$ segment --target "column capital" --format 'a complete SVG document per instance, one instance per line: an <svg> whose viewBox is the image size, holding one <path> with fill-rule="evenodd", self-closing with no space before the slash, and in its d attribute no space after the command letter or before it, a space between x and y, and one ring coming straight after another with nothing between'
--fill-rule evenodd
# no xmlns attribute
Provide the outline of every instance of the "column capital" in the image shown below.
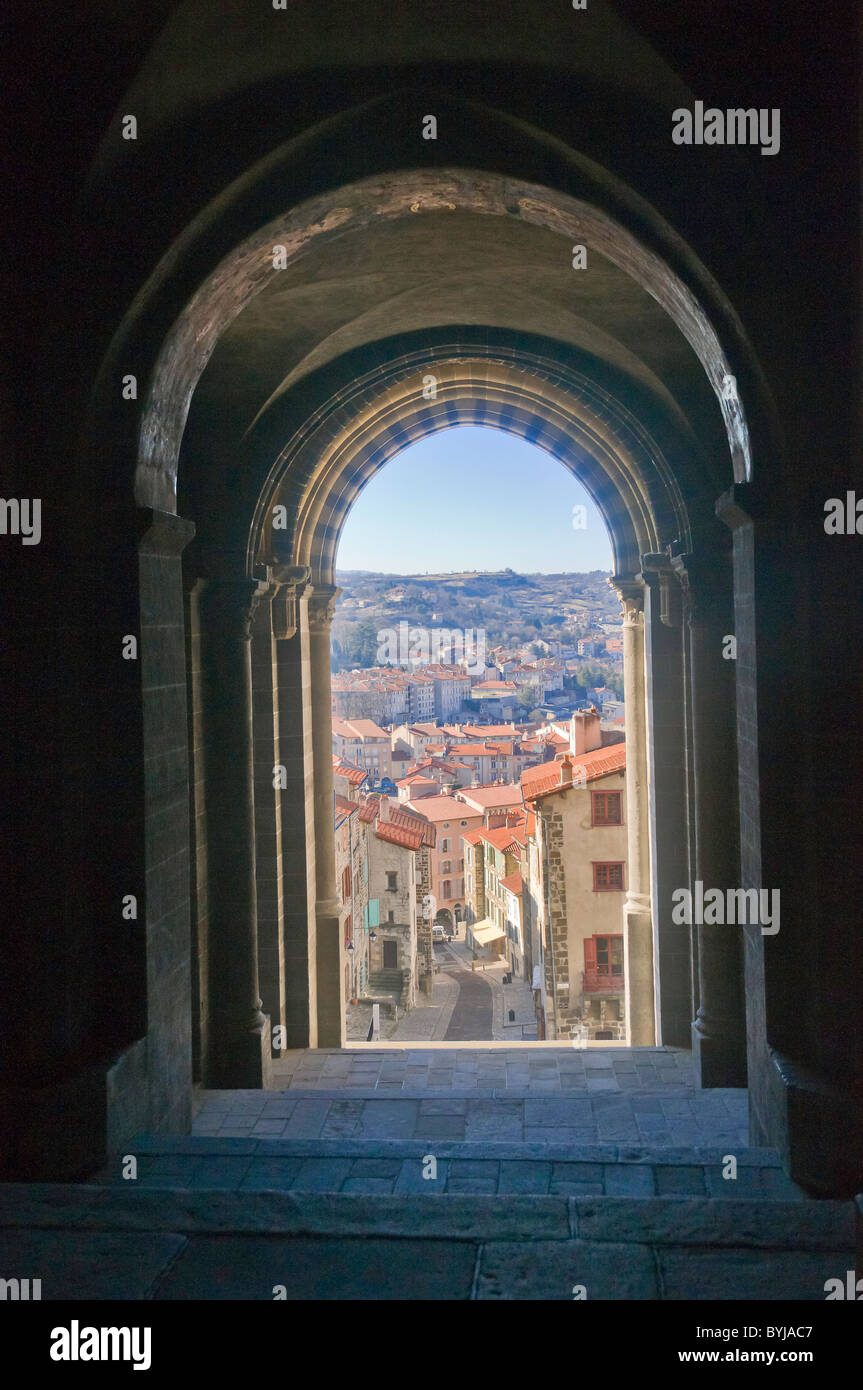
<svg viewBox="0 0 863 1390"><path fill-rule="evenodd" d="M198 582L199 608L208 625L221 631L225 636L250 641L252 624L258 604L267 596L268 586L252 579L201 578Z"/></svg>
<svg viewBox="0 0 863 1390"><path fill-rule="evenodd" d="M273 635L276 640L288 640L295 636L298 626L298 616L297 603L309 585L311 572L309 567L276 563L267 567L268 585L273 594L272 611L272 625Z"/></svg>
<svg viewBox="0 0 863 1390"><path fill-rule="evenodd" d="M707 557L696 552L672 556L672 568L680 584L687 623L708 623L719 614L722 604L722 591L716 556Z"/></svg>
<svg viewBox="0 0 863 1390"><path fill-rule="evenodd" d="M153 553L163 555L180 555L195 537L195 526L193 522L175 513L169 513L150 508L137 508L137 516L139 543L139 550L143 553Z"/></svg>
<svg viewBox="0 0 863 1390"><path fill-rule="evenodd" d="M311 589L309 596L309 622L311 631L320 634L325 634L329 632L335 613L336 602L342 591L341 587L315 584Z"/></svg>
<svg viewBox="0 0 863 1390"><path fill-rule="evenodd" d="M608 579L609 584L616 590L622 606L624 626L636 626L643 625L644 611L645 583L641 575L615 575Z"/></svg>

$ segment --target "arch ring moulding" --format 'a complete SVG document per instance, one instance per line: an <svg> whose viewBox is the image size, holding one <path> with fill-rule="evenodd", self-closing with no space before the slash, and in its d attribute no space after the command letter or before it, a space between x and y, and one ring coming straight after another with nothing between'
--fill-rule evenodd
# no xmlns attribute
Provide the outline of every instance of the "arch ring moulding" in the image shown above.
<svg viewBox="0 0 863 1390"><path fill-rule="evenodd" d="M318 583L333 583L336 547L348 511L363 487L388 461L417 439L457 424L491 426L525 439L550 454L577 476L600 510L611 536L617 573L638 571L642 552L660 548L663 523L683 538L689 533L685 508L668 465L640 425L621 404L580 374L560 371L530 355L512 352L512 361L500 361L499 349L482 354L463 349L414 354L366 376L331 409L322 409L282 452L261 494L250 537L249 572L273 559L267 526L272 507L281 503L287 508L289 530L282 533L285 560L310 566ZM436 377L435 400L423 397L424 379L430 371ZM662 508L662 521L656 518L657 500Z"/></svg>
<svg viewBox="0 0 863 1390"><path fill-rule="evenodd" d="M176 512L178 455L192 394L222 332L279 270L274 267L273 246L285 246L288 265L317 238L330 239L378 221L451 208L483 215L512 216L592 247L633 278L666 310L698 357L718 398L725 422L736 482L748 481L751 473L749 430L726 355L708 317L695 295L671 269L616 221L589 203L541 186L475 170L418 171L362 180L301 204L258 229L225 258L191 298L164 341L156 361L142 417L134 494L138 506Z"/></svg>

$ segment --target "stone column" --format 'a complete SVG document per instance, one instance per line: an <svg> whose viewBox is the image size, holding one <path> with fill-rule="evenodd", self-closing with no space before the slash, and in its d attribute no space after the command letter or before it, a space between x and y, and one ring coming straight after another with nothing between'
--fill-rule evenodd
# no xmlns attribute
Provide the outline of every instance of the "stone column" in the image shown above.
<svg viewBox="0 0 863 1390"><path fill-rule="evenodd" d="M308 567L272 565L269 575L281 586L273 607L273 629L276 642L279 744L278 762L285 770L285 786L281 793L281 820L283 920L283 935L286 1047L317 1047L316 866L310 641L308 614Z"/></svg>
<svg viewBox="0 0 863 1390"><path fill-rule="evenodd" d="M279 762L279 715L275 628L281 587L268 568L269 582L264 586L253 617L251 647L256 884L259 979L264 1012L269 1017L272 1029L285 1025L285 973L283 927L284 906L283 902L281 801L284 791L277 770Z"/></svg>
<svg viewBox="0 0 863 1390"><path fill-rule="evenodd" d="M316 900L315 906L316 936L318 1047L341 1048L345 1041L342 996L344 946L341 937L339 902L336 889L334 832L334 788L332 766L332 730L330 636L336 601L341 591L335 586L315 585L308 604L314 782L314 813Z"/></svg>
<svg viewBox="0 0 863 1390"><path fill-rule="evenodd" d="M256 581L214 578L203 581L198 593L201 642L201 680L209 920L208 961L210 1016L209 1048L204 1073L208 1088L253 1088L266 1086L269 1072L269 1022L261 1010L258 970L253 775L253 736L250 646L252 617L263 590Z"/></svg>
<svg viewBox="0 0 863 1390"><path fill-rule="evenodd" d="M681 579L690 655L692 730L694 770L695 878L702 883L704 892L714 888L726 891L740 886L735 723L735 662L722 656L727 638L734 635L730 582L726 593L723 584L723 555L689 555L674 557L672 564ZM741 926L696 924L697 949L698 1009L692 1025L692 1044L701 1087L741 1087L746 1085L746 1034L742 987Z"/></svg>
<svg viewBox="0 0 863 1390"><path fill-rule="evenodd" d="M654 943L657 1043L689 1049L691 1045L691 1026L697 1004L693 1002L691 979L691 927L672 921L674 890L690 885L687 777L687 734L680 587L667 554L642 556L642 572L645 579L645 663L646 667L652 905L654 924Z"/></svg>
<svg viewBox="0 0 863 1390"><path fill-rule="evenodd" d="M627 1028L630 1043L634 1046L650 1046L656 1043L653 935L650 888L650 830L647 761L644 622L644 585L641 579L615 577L612 583L620 596L623 609L623 648L627 760L626 765L627 849L627 890L623 909Z"/></svg>

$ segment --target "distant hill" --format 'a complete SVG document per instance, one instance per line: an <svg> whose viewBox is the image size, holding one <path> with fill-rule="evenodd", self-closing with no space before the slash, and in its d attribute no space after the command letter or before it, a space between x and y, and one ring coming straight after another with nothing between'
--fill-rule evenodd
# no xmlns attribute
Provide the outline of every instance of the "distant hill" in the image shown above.
<svg viewBox="0 0 863 1390"><path fill-rule="evenodd" d="M608 582L609 572L524 575L508 569L499 572L467 571L426 574L399 574L364 571L337 571L336 582L342 589L333 628L336 655L342 653L346 662L354 659L352 654L373 649L375 632L392 628L402 621L422 628L481 629L485 634L486 649L505 644L516 646L542 639L573 642L590 631L597 622L620 619L620 601Z"/></svg>

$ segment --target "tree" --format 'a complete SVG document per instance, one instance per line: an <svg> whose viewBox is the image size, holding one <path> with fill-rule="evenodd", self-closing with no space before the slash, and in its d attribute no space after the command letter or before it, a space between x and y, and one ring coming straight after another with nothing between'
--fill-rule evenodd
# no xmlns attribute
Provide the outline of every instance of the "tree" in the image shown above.
<svg viewBox="0 0 863 1390"><path fill-rule="evenodd" d="M350 666L364 668L374 666L376 662L378 646L378 630L375 622L370 619L365 619L356 624L344 637L342 647L344 656Z"/></svg>
<svg viewBox="0 0 863 1390"><path fill-rule="evenodd" d="M519 690L517 699L520 706L527 711L536 707L538 702L538 693L535 685L525 685Z"/></svg>

